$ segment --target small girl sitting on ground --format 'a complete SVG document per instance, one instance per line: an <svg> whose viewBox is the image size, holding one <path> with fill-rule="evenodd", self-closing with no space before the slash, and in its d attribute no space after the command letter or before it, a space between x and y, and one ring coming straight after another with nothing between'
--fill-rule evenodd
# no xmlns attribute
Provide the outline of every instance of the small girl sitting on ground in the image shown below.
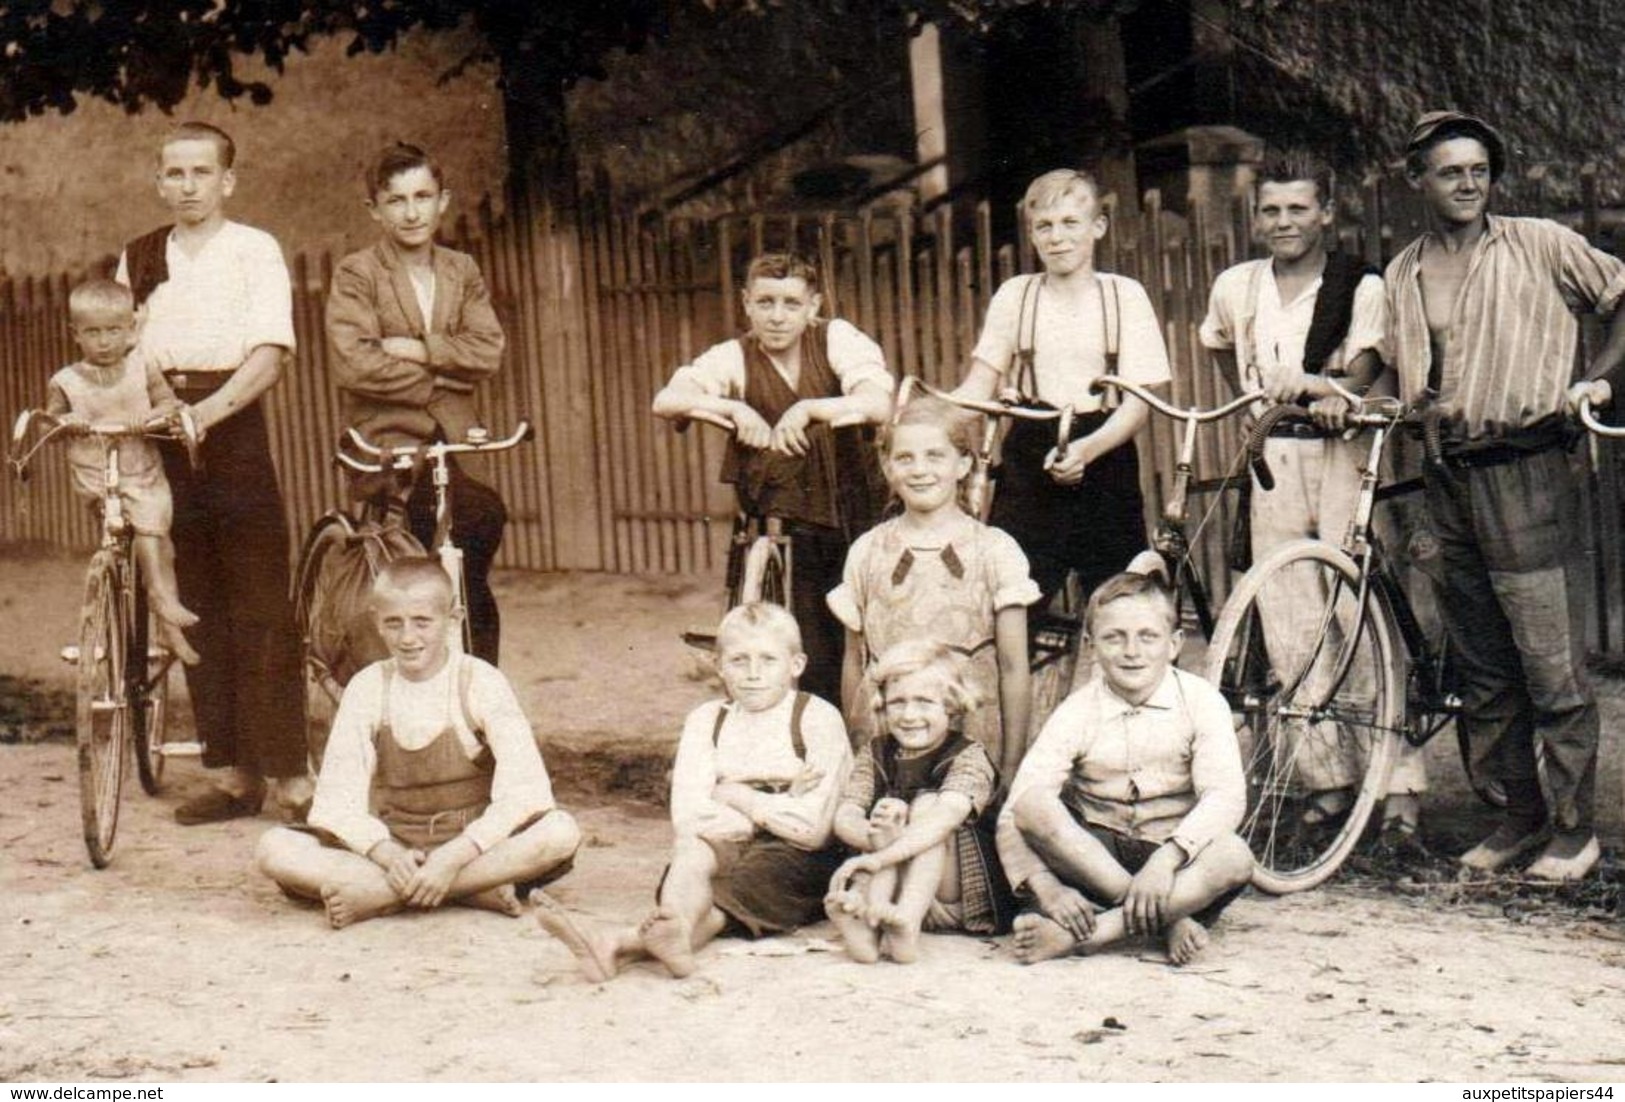
<svg viewBox="0 0 1625 1102"><path fill-rule="evenodd" d="M921 929L987 934L1002 933L1013 908L992 835L998 774L985 748L963 734L966 719L981 703L966 677L966 661L942 644L918 640L896 644L881 656L872 673L877 735L859 756L836 811L835 833L859 854L844 862L832 877L825 907L855 961L872 964L882 953L900 964L915 961Z"/></svg>
<svg viewBox="0 0 1625 1102"><path fill-rule="evenodd" d="M882 471L905 512L860 536L848 554L842 584L829 595L829 606L849 630L843 691L857 746L873 731L869 717L854 705L864 669L873 670L877 657L902 640L926 639L940 643L968 657L967 681L977 697L999 705L967 713L965 735L981 743L1005 777L1013 776L1025 749L1031 691L1027 649L1027 607L1040 593L1029 575L1026 557L1012 537L979 521L960 506L960 485L972 467L974 421L951 405L935 398L920 398L905 405L885 433L882 449Z"/></svg>

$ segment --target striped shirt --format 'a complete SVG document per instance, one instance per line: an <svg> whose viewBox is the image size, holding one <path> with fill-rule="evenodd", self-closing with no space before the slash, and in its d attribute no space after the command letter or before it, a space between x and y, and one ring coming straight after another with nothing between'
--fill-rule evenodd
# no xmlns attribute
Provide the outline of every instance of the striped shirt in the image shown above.
<svg viewBox="0 0 1625 1102"><path fill-rule="evenodd" d="M1457 413L1468 438L1497 437L1536 424L1564 411L1565 392L1573 380L1579 327L1576 311L1583 309L1610 314L1625 292L1625 262L1590 246L1580 234L1549 220L1492 216L1474 250L1446 335L1446 355L1440 378L1440 400ZM1420 281L1422 250L1433 234L1424 234L1393 259L1384 277L1391 311L1386 360L1398 370L1401 397L1410 402L1424 394L1432 361L1432 349Z"/></svg>

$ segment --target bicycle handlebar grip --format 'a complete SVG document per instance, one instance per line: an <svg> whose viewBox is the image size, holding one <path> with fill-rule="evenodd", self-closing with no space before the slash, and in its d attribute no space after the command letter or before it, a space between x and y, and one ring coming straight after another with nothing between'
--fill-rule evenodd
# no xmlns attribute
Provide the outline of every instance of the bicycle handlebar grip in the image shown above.
<svg viewBox="0 0 1625 1102"><path fill-rule="evenodd" d="M1264 455L1265 442L1276 425L1285 420L1301 420L1307 416L1300 407L1285 405L1273 405L1261 415L1250 430L1246 444L1250 465L1261 489L1271 491L1275 485L1272 472Z"/></svg>
<svg viewBox="0 0 1625 1102"><path fill-rule="evenodd" d="M1434 405L1424 411L1422 423L1422 435L1425 457L1428 463L1436 467L1443 466L1442 429L1445 413L1441 407Z"/></svg>

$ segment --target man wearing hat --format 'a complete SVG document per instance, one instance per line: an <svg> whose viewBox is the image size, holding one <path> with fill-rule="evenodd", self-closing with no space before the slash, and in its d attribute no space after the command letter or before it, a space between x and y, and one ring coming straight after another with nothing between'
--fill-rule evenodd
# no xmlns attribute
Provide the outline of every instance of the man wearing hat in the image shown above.
<svg viewBox="0 0 1625 1102"><path fill-rule="evenodd" d="M1471 871L1493 872L1544 845L1526 875L1552 881L1580 879L1600 857L1592 819L1599 732L1598 710L1580 667L1582 642L1570 622L1563 561L1573 530L1577 489L1569 464L1567 410L1584 394L1606 400L1625 360L1625 327L1616 308L1625 292L1625 265L1557 222L1488 215L1489 196L1507 166L1506 143L1488 122L1456 111L1436 111L1419 119L1406 146L1406 175L1426 204L1431 228L1392 260L1385 278L1390 310L1389 355L1406 401L1435 397L1448 414L1443 461L1424 472L1427 513L1443 548L1442 611L1454 650L1475 772L1501 782L1509 801L1500 825L1460 860ZM1606 344L1579 382L1573 381L1579 308L1615 314ZM1535 748L1536 729L1541 735L1548 793L1543 795Z"/></svg>

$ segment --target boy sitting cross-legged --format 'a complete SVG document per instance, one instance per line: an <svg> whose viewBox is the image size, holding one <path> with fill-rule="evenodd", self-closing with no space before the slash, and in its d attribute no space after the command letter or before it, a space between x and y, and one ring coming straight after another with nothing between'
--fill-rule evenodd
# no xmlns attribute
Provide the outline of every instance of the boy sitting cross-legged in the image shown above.
<svg viewBox="0 0 1625 1102"><path fill-rule="evenodd" d="M1229 708L1216 687L1171 665L1181 646L1172 598L1157 578L1122 573L1103 583L1090 597L1085 624L1099 674L1057 707L1020 766L998 824L998 850L1011 884L1035 908L1014 920L1017 958L1027 964L1059 956L1090 953L1131 935L1164 934L1171 962L1186 964L1207 944L1207 927L1249 881L1253 856L1236 832L1245 808L1245 781Z"/></svg>
<svg viewBox="0 0 1625 1102"><path fill-rule="evenodd" d="M554 804L550 781L527 720L507 680L493 665L450 649L449 633L457 628L450 580L434 558L400 558L388 564L376 578L372 591L375 622L392 656L360 671L347 686L335 718L306 828L275 828L261 838L258 866L291 895L322 900L334 928L412 907L429 909L450 901L516 916L521 912L515 885L545 882L567 872L581 837L574 819Z"/></svg>
<svg viewBox="0 0 1625 1102"><path fill-rule="evenodd" d="M823 920L823 899L841 853L830 837L836 804L852 760L846 728L835 706L794 687L806 663L795 618L780 606L754 602L730 610L717 631L718 665L728 698L702 704L687 716L673 767L671 809L675 838L671 861L658 888L656 909L635 928L585 930L542 892L532 894L539 923L574 952L586 977L595 982L608 980L629 960L653 956L678 978L693 972L696 951L730 927L755 938Z"/></svg>

